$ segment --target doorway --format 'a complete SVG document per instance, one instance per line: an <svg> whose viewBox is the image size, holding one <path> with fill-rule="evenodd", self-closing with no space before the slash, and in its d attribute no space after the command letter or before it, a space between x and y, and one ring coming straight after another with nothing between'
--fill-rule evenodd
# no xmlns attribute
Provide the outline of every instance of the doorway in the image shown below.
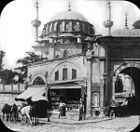
<svg viewBox="0 0 140 132"><path fill-rule="evenodd" d="M119 74L118 73L117 79L115 83L115 99L117 100L119 98L125 99L124 98L128 100L129 113L134 114L140 114L139 109L140 97L138 96L140 96L139 92L140 86L140 69L136 67L127 67L123 69L122 69Z"/></svg>

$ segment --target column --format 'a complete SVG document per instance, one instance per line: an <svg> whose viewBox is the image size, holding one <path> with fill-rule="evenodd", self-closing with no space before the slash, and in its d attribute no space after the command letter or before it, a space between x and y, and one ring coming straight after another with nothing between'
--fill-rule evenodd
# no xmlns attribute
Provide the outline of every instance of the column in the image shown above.
<svg viewBox="0 0 140 132"><path fill-rule="evenodd" d="M115 87L116 77L113 77L112 80L112 100L115 100Z"/></svg>
<svg viewBox="0 0 140 132"><path fill-rule="evenodd" d="M18 90L19 93L20 91L20 83L17 84Z"/></svg>
<svg viewBox="0 0 140 132"><path fill-rule="evenodd" d="M104 98L103 96L104 101L104 105L105 107L108 103L108 85L107 78L108 76L105 72L103 75L104 85L103 83L104 94Z"/></svg>
<svg viewBox="0 0 140 132"><path fill-rule="evenodd" d="M86 111L86 118L87 118L91 117L92 113L91 108L91 94L92 80L92 52L89 48L86 54L87 60L87 96Z"/></svg>
<svg viewBox="0 0 140 132"><path fill-rule="evenodd" d="M13 92L13 84L11 84L11 92Z"/></svg>
<svg viewBox="0 0 140 132"><path fill-rule="evenodd" d="M45 95L46 99L50 100L49 99L48 94L49 90L48 83L48 72L46 70L45 77L45 93L46 91Z"/></svg>
<svg viewBox="0 0 140 132"><path fill-rule="evenodd" d="M5 92L5 84L4 83L2 84L3 88L3 92Z"/></svg>
<svg viewBox="0 0 140 132"><path fill-rule="evenodd" d="M104 104L104 77L102 75L101 79L101 83L100 92L100 115L103 116L104 112L103 114Z"/></svg>

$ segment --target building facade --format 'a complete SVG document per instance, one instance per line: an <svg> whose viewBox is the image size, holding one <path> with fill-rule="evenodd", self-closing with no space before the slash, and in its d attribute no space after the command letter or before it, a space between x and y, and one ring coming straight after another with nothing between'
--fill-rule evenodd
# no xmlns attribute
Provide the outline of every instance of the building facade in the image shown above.
<svg viewBox="0 0 140 132"><path fill-rule="evenodd" d="M38 89L42 84L46 89L46 96L49 89L50 96L52 101L53 108L57 108L60 100L64 100L66 103L68 108L77 109L81 98L84 102L86 114L87 118L88 117L96 115L98 110L100 115L104 115L104 108L111 104L112 100L119 100L119 97L125 98L129 96L132 92L131 88L115 92L117 88L117 84L118 78L120 74L124 74L131 77L134 83L133 94L139 101L139 88L140 84L138 80L140 76L140 29L138 25L140 25L140 21L134 22L134 29L129 29L126 27L123 29L112 32L112 37L111 35L107 36L96 35L94 27L91 23L89 23L85 17L78 13L74 12L69 9L68 11L61 12L57 14L50 21L45 24L40 37L40 42L37 38L36 44L33 47L37 54L41 54L41 60L38 62L32 63L28 65L28 75L30 78L30 85L38 85Z"/></svg>

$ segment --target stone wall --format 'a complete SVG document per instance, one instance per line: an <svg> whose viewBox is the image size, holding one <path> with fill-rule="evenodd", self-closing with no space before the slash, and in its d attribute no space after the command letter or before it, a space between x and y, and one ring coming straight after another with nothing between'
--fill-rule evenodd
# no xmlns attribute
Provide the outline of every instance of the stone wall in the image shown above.
<svg viewBox="0 0 140 132"><path fill-rule="evenodd" d="M4 93L2 94L0 94L0 116L2 113L2 109L5 103L7 103L11 105L16 101L14 100L16 96L20 95L18 94L14 94L8 93L10 94L5 93L7 94Z"/></svg>
<svg viewBox="0 0 140 132"><path fill-rule="evenodd" d="M22 93L25 89L24 85L23 84L17 85L4 85L0 84L0 116L2 113L2 109L5 103L7 103L11 105L14 103L15 103L15 97ZM20 102L16 102L16 104L18 103Z"/></svg>

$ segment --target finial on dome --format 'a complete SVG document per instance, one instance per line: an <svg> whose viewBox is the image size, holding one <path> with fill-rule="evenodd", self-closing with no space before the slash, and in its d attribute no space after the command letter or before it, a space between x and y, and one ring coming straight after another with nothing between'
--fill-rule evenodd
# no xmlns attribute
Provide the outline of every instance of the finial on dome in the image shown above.
<svg viewBox="0 0 140 132"><path fill-rule="evenodd" d="M125 28L128 28L127 20L128 14L126 10L125 17Z"/></svg>
<svg viewBox="0 0 140 132"><path fill-rule="evenodd" d="M69 0L68 5L68 11L71 11L71 4Z"/></svg>
<svg viewBox="0 0 140 132"><path fill-rule="evenodd" d="M36 19L38 19L38 15L39 5L38 0L36 0L35 3L36 15Z"/></svg>

